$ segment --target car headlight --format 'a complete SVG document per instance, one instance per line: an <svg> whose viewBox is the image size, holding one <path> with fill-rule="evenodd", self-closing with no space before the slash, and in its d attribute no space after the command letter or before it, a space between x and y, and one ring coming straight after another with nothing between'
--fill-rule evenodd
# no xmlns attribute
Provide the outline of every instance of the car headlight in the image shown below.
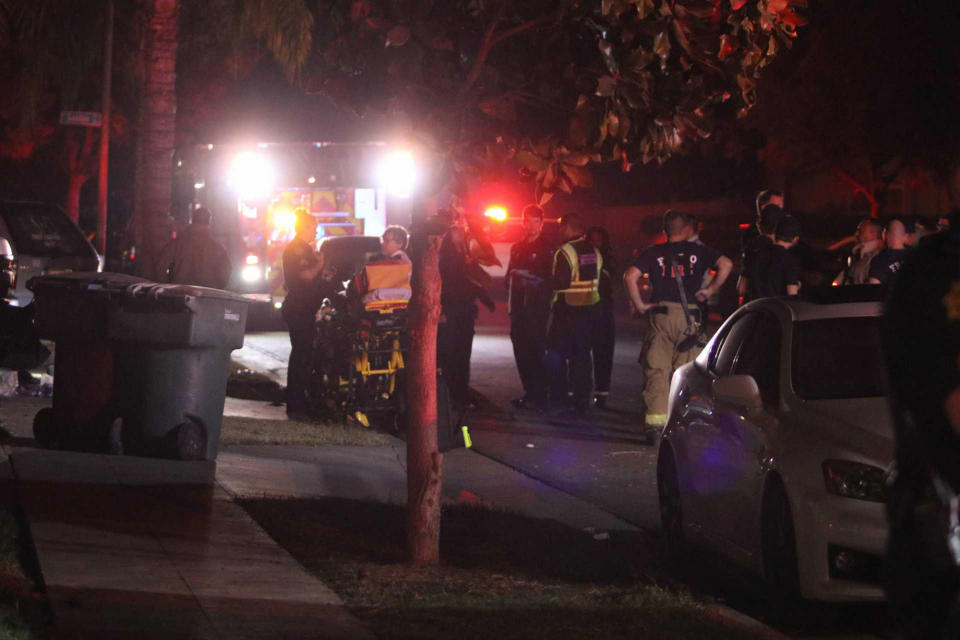
<svg viewBox="0 0 960 640"><path fill-rule="evenodd" d="M260 280L262 276L262 272L260 267L256 265L246 265L241 271L241 277L244 282L255 282Z"/></svg>
<svg viewBox="0 0 960 640"><path fill-rule="evenodd" d="M874 466L851 461L837 460L828 460L823 462L822 466L826 488L828 492L839 496L868 501L882 502L886 501L884 486L885 473L883 469Z"/></svg>

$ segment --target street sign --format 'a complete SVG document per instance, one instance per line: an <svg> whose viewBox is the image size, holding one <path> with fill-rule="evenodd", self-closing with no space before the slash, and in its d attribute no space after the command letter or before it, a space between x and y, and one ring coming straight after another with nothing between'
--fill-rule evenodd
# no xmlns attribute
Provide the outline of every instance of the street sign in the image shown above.
<svg viewBox="0 0 960 640"><path fill-rule="evenodd" d="M62 111L60 115L60 124L67 125L93 127L100 127L102 123L102 114L98 112L74 111Z"/></svg>

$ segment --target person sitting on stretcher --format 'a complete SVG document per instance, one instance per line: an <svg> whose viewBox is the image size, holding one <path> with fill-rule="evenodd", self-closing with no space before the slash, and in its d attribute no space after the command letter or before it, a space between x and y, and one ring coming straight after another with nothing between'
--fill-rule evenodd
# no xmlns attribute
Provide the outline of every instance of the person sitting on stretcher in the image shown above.
<svg viewBox="0 0 960 640"><path fill-rule="evenodd" d="M356 275L351 283L351 287L360 297L362 303L366 304L382 301L408 301L411 296L410 280L412 272L412 264L404 250L407 244L408 236L406 229L398 225L392 225L386 228L381 238L381 255L375 257Z"/></svg>

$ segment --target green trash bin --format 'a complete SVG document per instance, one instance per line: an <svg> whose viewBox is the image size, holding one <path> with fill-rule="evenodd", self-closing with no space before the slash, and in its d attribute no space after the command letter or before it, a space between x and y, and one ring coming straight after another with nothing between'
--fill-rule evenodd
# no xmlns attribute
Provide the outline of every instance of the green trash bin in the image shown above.
<svg viewBox="0 0 960 640"><path fill-rule="evenodd" d="M171 457L187 460L213 460L217 457L231 350L242 347L249 301L242 296L225 291L194 286L145 283L128 287L121 298L108 309L107 336L115 348L114 400L119 416L111 431L112 448L128 454Z"/></svg>
<svg viewBox="0 0 960 640"><path fill-rule="evenodd" d="M30 280L28 287L34 294L35 317L39 337L56 342L53 407L40 410L35 417L33 427L35 439L43 446L61 446L91 450L102 450L107 447L110 426L117 416L113 403L114 349L107 337L107 311L125 292L129 286L149 282L141 278L114 273L79 272L37 277Z"/></svg>

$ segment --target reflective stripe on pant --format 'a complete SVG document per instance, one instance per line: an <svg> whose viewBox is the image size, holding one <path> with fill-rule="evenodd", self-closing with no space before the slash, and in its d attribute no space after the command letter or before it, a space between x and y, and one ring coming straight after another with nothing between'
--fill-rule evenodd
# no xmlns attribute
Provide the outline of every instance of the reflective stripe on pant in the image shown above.
<svg viewBox="0 0 960 640"><path fill-rule="evenodd" d="M643 365L645 384L643 394L649 424L653 426L661 426L666 423L667 403L671 377L677 368L695 359L701 349L695 347L683 352L677 351L677 345L687 337L687 323L680 303L665 302L660 305L667 308L668 312L664 314L649 314L649 327Z"/></svg>

